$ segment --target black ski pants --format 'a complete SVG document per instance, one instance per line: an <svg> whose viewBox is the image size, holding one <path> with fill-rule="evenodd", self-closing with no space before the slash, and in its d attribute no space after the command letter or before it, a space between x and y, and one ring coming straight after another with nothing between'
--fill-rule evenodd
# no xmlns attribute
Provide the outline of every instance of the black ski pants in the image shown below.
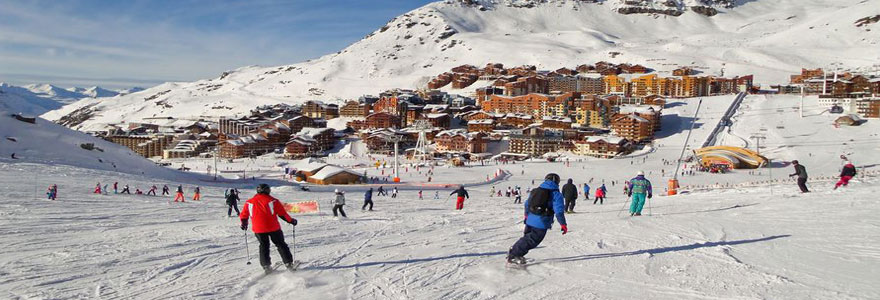
<svg viewBox="0 0 880 300"><path fill-rule="evenodd" d="M365 200L364 204L362 208L362 210L366 209L367 207L368 205L371 212L373 208L373 201L371 200Z"/></svg>
<svg viewBox="0 0 880 300"><path fill-rule="evenodd" d="M237 215L239 215L241 214L238 208L237 209L237 204L228 204L228 211L227 215L230 216L233 209L236 211Z"/></svg>
<svg viewBox="0 0 880 300"><path fill-rule="evenodd" d="M524 236L519 239L510 249L509 255L513 257L523 257L532 249L536 248L543 240L547 232L547 229L542 229L536 228L526 225L524 231Z"/></svg>
<svg viewBox="0 0 880 300"><path fill-rule="evenodd" d="M564 202L565 211L568 212L573 211L573 209L575 206L575 204L576 198L572 198L570 199L566 198Z"/></svg>
<svg viewBox="0 0 880 300"><path fill-rule="evenodd" d="M339 204L335 205L334 206L332 210L334 216L338 216L338 212L339 213L343 216L341 217L347 217L344 211L343 206L344 205L337 205Z"/></svg>
<svg viewBox="0 0 880 300"><path fill-rule="evenodd" d="M259 253L261 266L271 266L271 260L269 254L269 244L270 240L277 248L282 259L285 264L293 262L292 255L288 246L284 240L284 236L282 230L266 233L256 233L255 235L259 242Z"/></svg>
<svg viewBox="0 0 880 300"><path fill-rule="evenodd" d="M800 176L797 180L798 187L800 188L801 192L805 193L809 192L806 185L807 178L800 178Z"/></svg>
<svg viewBox="0 0 880 300"><path fill-rule="evenodd" d="M603 204L604 200L604 197L594 197L594 203L592 204L596 204L597 202L597 201L601 204Z"/></svg>

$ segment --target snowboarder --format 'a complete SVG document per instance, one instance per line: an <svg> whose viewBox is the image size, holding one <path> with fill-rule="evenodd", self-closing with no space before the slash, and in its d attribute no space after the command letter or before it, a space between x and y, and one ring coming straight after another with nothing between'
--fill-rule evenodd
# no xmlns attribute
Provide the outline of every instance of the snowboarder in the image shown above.
<svg viewBox="0 0 880 300"><path fill-rule="evenodd" d="M226 204L228 205L228 209L227 216L231 218L231 213L233 209L234 209L239 216L241 213L237 207L237 202L240 200L238 191L234 189L230 188L225 192Z"/></svg>
<svg viewBox="0 0 880 300"><path fill-rule="evenodd" d="M252 230L259 241L259 249L260 263L265 272L271 272L271 260L269 254L269 241L271 240L278 250L284 264L289 270L293 270L294 268L292 255L287 244L284 240L284 236L277 218L281 218L290 224L296 226L298 222L288 214L279 200L270 196L270 187L266 184L260 184L257 188L257 194L252 198L247 200L239 216L242 230L247 230L250 218L253 224Z"/></svg>
<svg viewBox="0 0 880 300"><path fill-rule="evenodd" d="M114 194L118 194L118 182L114 182L113 186L114 192Z"/></svg>
<svg viewBox="0 0 880 300"><path fill-rule="evenodd" d="M155 185L153 185L148 192L147 195L151 195L156 196L156 192L157 188Z"/></svg>
<svg viewBox="0 0 880 300"><path fill-rule="evenodd" d="M573 181L570 177L562 188L562 192L564 199L564 211L568 213L573 213L573 209L575 205L575 201L578 195L576 186L573 183Z"/></svg>
<svg viewBox="0 0 880 300"><path fill-rule="evenodd" d="M123 189L120 193L121 194L123 193L131 195L129 194L131 194L129 186L126 184Z"/></svg>
<svg viewBox="0 0 880 300"><path fill-rule="evenodd" d="M391 198L396 198L398 194L398 190L397 187L394 187L392 191Z"/></svg>
<svg viewBox="0 0 880 300"><path fill-rule="evenodd" d="M524 206L525 210L524 222L525 226L523 235L509 250L506 261L510 264L523 265L527 262L524 257L529 251L537 247L543 240L547 232L552 227L554 215L561 226L561 230L563 235L567 233L567 224L564 214L565 205L562 193L559 190L560 177L554 173L550 173L545 176L545 180L538 188L534 189L526 201Z"/></svg>
<svg viewBox="0 0 880 300"><path fill-rule="evenodd" d="M94 193L99 194L103 193L101 191L101 186L100 182L98 182L94 190Z"/></svg>
<svg viewBox="0 0 880 300"><path fill-rule="evenodd" d="M373 190L371 187L366 193L365 191L364 200L364 205L362 206L362 210L365 210L369 205L369 211L373 211L373 203L372 198L373 194Z"/></svg>
<svg viewBox="0 0 880 300"><path fill-rule="evenodd" d="M176 192L176 196L175 197L174 202L185 202L185 197L184 197L182 185L178 185Z"/></svg>
<svg viewBox="0 0 880 300"><path fill-rule="evenodd" d="M590 186L586 183L584 183L583 186L583 192L586 200L589 200Z"/></svg>
<svg viewBox="0 0 880 300"><path fill-rule="evenodd" d="M836 183L834 189L836 190L840 186L847 186L849 182L856 174L856 169L854 165L849 161L847 161L844 166L841 172L840 176L840 180Z"/></svg>
<svg viewBox="0 0 880 300"><path fill-rule="evenodd" d="M162 192L163 197L165 195L170 195L169 188L166 183L166 185L163 185Z"/></svg>
<svg viewBox="0 0 880 300"><path fill-rule="evenodd" d="M466 198L469 199L469 195L467 191L465 189L463 185L459 185L457 189L450 193L450 195L457 194L456 209L457 210L462 210L464 206L464 202Z"/></svg>
<svg viewBox="0 0 880 300"><path fill-rule="evenodd" d="M802 193L806 193L810 191L807 188L806 183L808 176L805 167L798 162L797 160L793 160L792 163L795 169L795 173L789 175L790 177L797 176L797 184L800 189Z"/></svg>
<svg viewBox="0 0 880 300"><path fill-rule="evenodd" d="M638 171L636 177L632 179L626 184L628 192L626 196L631 197L632 201L630 208L631 216L641 216L641 212L646 201L646 197L648 199L652 198L652 189L650 181L645 178L643 171Z"/></svg>
<svg viewBox="0 0 880 300"><path fill-rule="evenodd" d="M333 202L333 206L332 210L335 217L338 217L338 213L342 215L343 218L347 218L347 217L344 211L343 207L345 203L344 191L341 191L337 189L333 192L335 192L335 199Z"/></svg>
<svg viewBox="0 0 880 300"><path fill-rule="evenodd" d="M605 193L604 189L600 188L601 189L597 189L595 193L594 204L593 202L594 206L597 202L598 201L600 205L603 204L605 197Z"/></svg>
<svg viewBox="0 0 880 300"><path fill-rule="evenodd" d="M56 200L57 194L57 185L53 184L54 185L49 186L47 190L47 199L50 200Z"/></svg>
<svg viewBox="0 0 880 300"><path fill-rule="evenodd" d="M380 186L377 190L377 196L387 196L387 194L383 187L384 186Z"/></svg>
<svg viewBox="0 0 880 300"><path fill-rule="evenodd" d="M200 187L196 186L194 190L194 196L192 200L195 201L200 201Z"/></svg>

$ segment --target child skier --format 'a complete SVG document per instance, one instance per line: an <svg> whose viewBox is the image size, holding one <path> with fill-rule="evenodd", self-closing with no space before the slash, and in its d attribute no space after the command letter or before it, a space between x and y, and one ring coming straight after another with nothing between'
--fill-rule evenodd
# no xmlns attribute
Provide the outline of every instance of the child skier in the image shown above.
<svg viewBox="0 0 880 300"><path fill-rule="evenodd" d="M54 185L49 186L47 190L47 196L48 200L55 200L57 195L57 185L52 184Z"/></svg>
<svg viewBox="0 0 880 300"><path fill-rule="evenodd" d="M174 202L185 202L185 197L184 197L182 185L178 185Z"/></svg>
<svg viewBox="0 0 880 300"><path fill-rule="evenodd" d="M156 192L157 188L155 185L152 185L150 189L147 194L147 195L151 195L156 196Z"/></svg>
<svg viewBox="0 0 880 300"><path fill-rule="evenodd" d="M605 193L604 189L600 188L595 191L594 205L598 202L600 205L603 204L605 197Z"/></svg>
<svg viewBox="0 0 880 300"><path fill-rule="evenodd" d="M200 187L196 186L194 190L194 194L193 201L200 201Z"/></svg>
<svg viewBox="0 0 880 300"><path fill-rule="evenodd" d="M118 194L118 182L114 182L113 188L114 192L114 194Z"/></svg>
<svg viewBox="0 0 880 300"><path fill-rule="evenodd" d="M162 192L163 197L164 195L168 195L170 194L169 189L169 188L166 183L166 185L163 185Z"/></svg>
<svg viewBox="0 0 880 300"><path fill-rule="evenodd" d="M563 235L567 233L567 223L564 214L565 205L562 193L559 190L560 177L556 173L551 173L545 176L545 181L537 188L533 190L529 197L525 202L524 234L510 249L507 256L507 262L510 264L522 265L526 264L525 255L532 249L536 248L543 240L547 232L552 226L554 216L560 224Z"/></svg>
<svg viewBox="0 0 880 300"><path fill-rule="evenodd" d="M423 191L421 190L418 191L418 196L419 200L423 200Z"/></svg>
<svg viewBox="0 0 880 300"><path fill-rule="evenodd" d="M126 184L123 189L121 193L125 193L130 195L131 194L129 186Z"/></svg>
<svg viewBox="0 0 880 300"><path fill-rule="evenodd" d="M466 198L469 199L469 195L467 191L465 189L463 185L459 185L458 189L457 189L450 193L450 195L457 194L456 209L456 210L460 210L463 209L465 200Z"/></svg>
<svg viewBox="0 0 880 300"><path fill-rule="evenodd" d="M856 169L854 165L849 161L847 161L844 166L841 172L840 176L840 180L836 183L834 189L836 190L840 186L847 186L849 181L856 175Z"/></svg>
<svg viewBox="0 0 880 300"><path fill-rule="evenodd" d="M260 263L266 273L271 272L271 260L269 254L269 241L271 240L278 250L283 262L289 270L293 270L294 268L292 255L287 244L284 240L284 236L277 218L281 218L290 224L296 226L298 222L288 214L279 200L270 196L270 187L266 184L260 184L257 188L257 194L252 199L247 200L239 217L241 222L241 230L247 230L250 219L253 224L252 230L259 241L259 251Z"/></svg>
<svg viewBox="0 0 880 300"><path fill-rule="evenodd" d="M341 191L337 189L333 192L335 192L335 199L333 202L333 208L332 210L335 218L336 217L338 216L337 212L342 215L343 218L347 218L347 217L344 211L343 207L345 203L344 191Z"/></svg>
<svg viewBox="0 0 880 300"><path fill-rule="evenodd" d="M583 191L585 199L588 200L589 200L590 186L586 183L584 183L583 187Z"/></svg>
<svg viewBox="0 0 880 300"><path fill-rule="evenodd" d="M100 182L98 182L95 188L94 193L99 194L103 193L101 191L101 186Z"/></svg>
<svg viewBox="0 0 880 300"><path fill-rule="evenodd" d="M392 191L391 198L396 198L398 194L398 190L397 187L394 187Z"/></svg>
<svg viewBox="0 0 880 300"><path fill-rule="evenodd" d="M233 209L234 209L239 216L241 213L237 207L237 202L240 200L238 191L232 188L231 188L226 191L225 195L226 201L228 208L227 216L231 218L231 213Z"/></svg>

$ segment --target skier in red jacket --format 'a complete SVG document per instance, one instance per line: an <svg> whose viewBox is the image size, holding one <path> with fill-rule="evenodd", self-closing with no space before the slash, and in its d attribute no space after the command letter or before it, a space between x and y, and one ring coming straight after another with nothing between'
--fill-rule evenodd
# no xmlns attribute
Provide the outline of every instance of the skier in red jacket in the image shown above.
<svg viewBox="0 0 880 300"><path fill-rule="evenodd" d="M248 226L248 219L252 220L252 229L259 242L259 253L261 265L266 272L271 272L271 262L269 254L269 241L271 240L278 250L286 267L291 270L294 269L292 256L288 246L284 240L284 236L277 218L281 218L286 222L296 226L297 220L289 216L282 204L278 199L270 196L270 187L266 184L260 184L257 188L257 195L246 201L240 216L242 230L247 230Z"/></svg>

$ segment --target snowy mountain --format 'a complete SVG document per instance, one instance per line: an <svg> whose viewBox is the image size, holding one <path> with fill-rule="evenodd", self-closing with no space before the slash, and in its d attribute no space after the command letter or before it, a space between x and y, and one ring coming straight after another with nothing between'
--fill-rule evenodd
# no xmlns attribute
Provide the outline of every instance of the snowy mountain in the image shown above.
<svg viewBox="0 0 880 300"><path fill-rule="evenodd" d="M0 163L4 164L13 163L34 163L50 165L65 165L96 170L114 171L132 174L169 178L177 178L182 177L181 173L167 168L161 167L135 153L126 147L64 127L41 118L36 118L33 124L13 118L12 113L0 107ZM11 157L15 152L15 159Z"/></svg>
<svg viewBox="0 0 880 300"><path fill-rule="evenodd" d="M95 86L87 88L74 87L72 88L63 88L48 84L33 84L22 86L16 86L5 83L0 83L0 106L7 110L28 114L39 115L51 110L57 109L63 106L77 101L83 98L113 97L120 94L119 92L108 90Z"/></svg>
<svg viewBox="0 0 880 300"><path fill-rule="evenodd" d="M245 113L254 106L281 102L296 103L312 99L331 100L352 99L364 94L374 94L389 88L423 88L430 78L461 64L483 65L490 61L510 66L528 64L548 69L602 61L636 63L664 72L683 65L696 66L703 74L732 76L754 74L757 83L781 83L804 67L825 67L837 61L847 68L868 67L880 60L878 25L859 21L880 14L879 0L681 0L661 1L639 0L598 1L558 0L448 0L429 4L397 17L359 41L336 53L293 65L270 67L249 66L225 72L216 78L189 82L168 83L113 99L89 99L44 115L46 119L57 120L70 113L81 116L84 122L68 125L86 130L103 124L142 120L149 117L209 117Z"/></svg>

